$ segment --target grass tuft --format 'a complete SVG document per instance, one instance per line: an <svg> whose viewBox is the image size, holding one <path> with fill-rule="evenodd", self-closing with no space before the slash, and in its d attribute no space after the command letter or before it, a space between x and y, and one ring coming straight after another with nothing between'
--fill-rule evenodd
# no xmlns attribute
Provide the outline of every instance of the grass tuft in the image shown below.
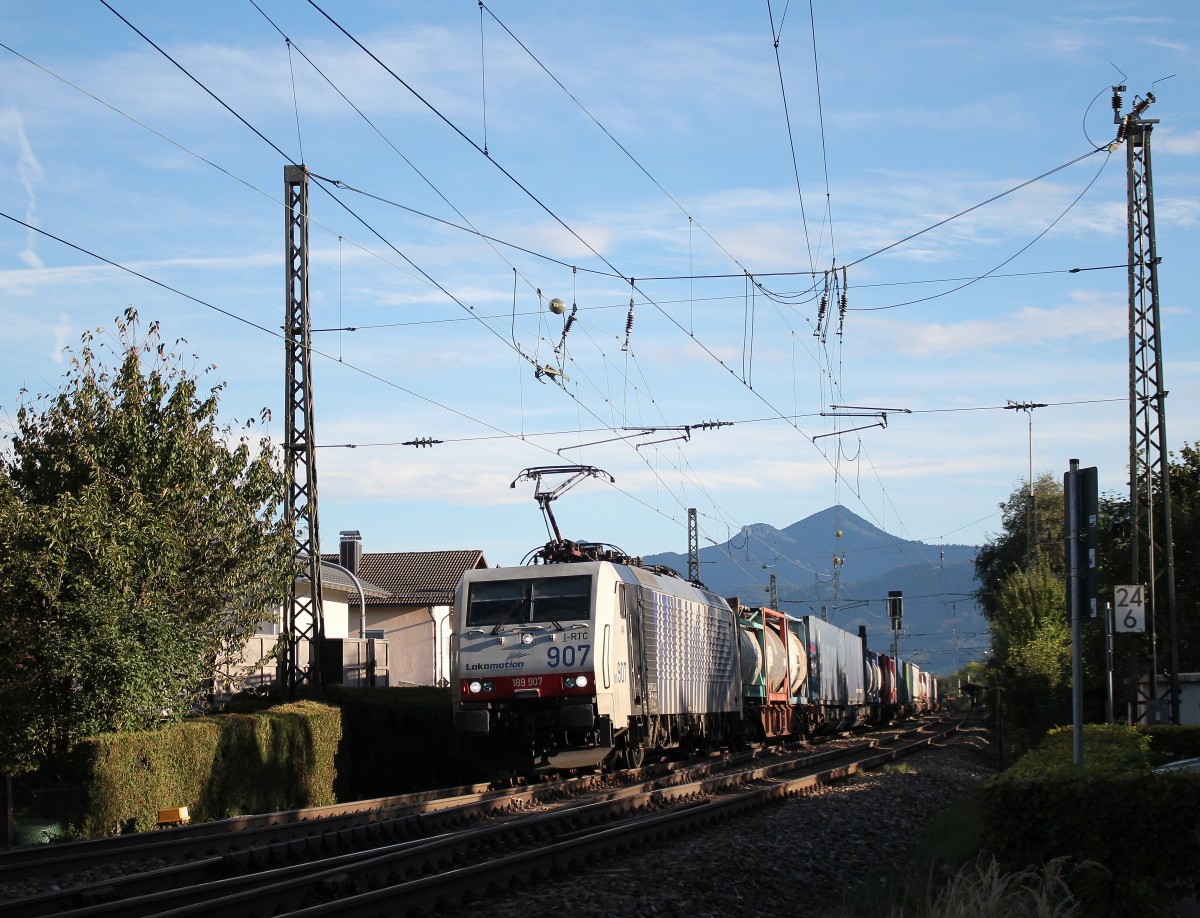
<svg viewBox="0 0 1200 918"><path fill-rule="evenodd" d="M943 883L938 883L934 876L928 879L925 893L921 893L910 883L890 881L864 896L862 891L827 914L830 918L1076 918L1080 913L1081 905L1071 892L1068 881L1072 872L1066 858L1055 859L1041 868L1031 868L1015 873L1003 873L995 859L980 859L965 864Z"/></svg>

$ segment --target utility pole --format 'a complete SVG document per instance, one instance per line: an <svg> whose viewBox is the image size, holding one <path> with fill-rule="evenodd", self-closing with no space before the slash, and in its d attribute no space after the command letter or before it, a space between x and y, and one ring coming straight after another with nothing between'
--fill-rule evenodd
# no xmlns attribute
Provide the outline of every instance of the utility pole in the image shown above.
<svg viewBox="0 0 1200 918"><path fill-rule="evenodd" d="M688 580L694 583L700 583L700 569L698 535L697 512L695 508L688 508Z"/></svg>
<svg viewBox="0 0 1200 918"><path fill-rule="evenodd" d="M1151 132L1158 119L1143 119L1142 114L1155 100L1152 93L1135 101L1129 113L1121 116L1123 86L1117 86L1113 95L1114 122L1118 125L1117 142L1125 141L1127 157L1130 371L1130 486L1132 583L1147 583L1148 613L1151 658L1150 701L1158 708L1157 642L1164 623L1169 650L1171 723L1179 724L1179 683L1173 546L1164 382L1155 234L1151 158Z"/></svg>
<svg viewBox="0 0 1200 918"><path fill-rule="evenodd" d="M284 166L287 307L284 329L286 360L285 473L287 493L284 521L293 535L294 550L283 615L285 629L282 679L290 697L303 685L322 686L321 656L324 634L317 490L313 425L308 258L308 173L304 166ZM307 576L307 596L297 592L297 581Z"/></svg>
<svg viewBox="0 0 1200 918"><path fill-rule="evenodd" d="M777 576L773 571L769 576L769 605L772 610L779 611L779 597L777 583Z"/></svg>
<svg viewBox="0 0 1200 918"><path fill-rule="evenodd" d="M1018 403L1008 399L1006 410L1021 410L1027 412L1028 422L1028 449L1029 459L1028 498L1026 511L1027 523L1027 543L1026 564L1028 570L1031 566L1037 555L1036 528L1036 500L1033 475L1032 430L1032 419L1033 409L1047 407L1046 403L1036 403L1030 402Z"/></svg>

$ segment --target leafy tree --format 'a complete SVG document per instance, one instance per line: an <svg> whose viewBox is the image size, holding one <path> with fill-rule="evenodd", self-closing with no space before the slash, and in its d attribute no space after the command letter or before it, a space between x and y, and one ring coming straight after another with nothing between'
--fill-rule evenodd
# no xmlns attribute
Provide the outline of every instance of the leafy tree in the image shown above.
<svg viewBox="0 0 1200 918"><path fill-rule="evenodd" d="M1071 671L1071 632L1064 613L1066 602L1065 582L1048 559L1040 558L1030 569L1013 570L1000 592L998 613L993 623L993 648L1000 663L1008 668L1013 678L1033 678L1049 687L1058 688L1069 684Z"/></svg>
<svg viewBox="0 0 1200 918"><path fill-rule="evenodd" d="M1177 627L1180 670L1187 672L1200 671L1200 447L1185 442L1179 450L1171 453L1169 469L1171 492Z"/></svg>
<svg viewBox="0 0 1200 918"><path fill-rule="evenodd" d="M1064 573L1063 526L1063 488L1060 480L1050 473L1041 473L1034 481L1032 501L1028 482L1020 482L1005 502L998 505L1002 513L1002 532L983 545L975 560L975 569L979 587L975 596L985 616L991 621L997 613L1000 591L1012 572L1027 565L1034 559L1046 559L1060 575ZM1030 550L1029 529L1034 528L1033 551Z"/></svg>
<svg viewBox="0 0 1200 918"><path fill-rule="evenodd" d="M976 596L986 615L992 635L993 682L1002 692L1013 743L1020 749L1037 740L1050 727L1071 721L1071 634L1066 612L1064 504L1061 480L1047 472L1034 481L1034 501L1031 505L1028 484L1022 481L1001 507L1003 531L983 546L975 561L979 587ZM1096 667L1103 665L1102 627L1085 629L1085 645L1096 645L1083 653L1086 660L1094 661L1085 676L1095 678ZM1036 520L1034 551L1029 550L1030 519Z"/></svg>
<svg viewBox="0 0 1200 918"><path fill-rule="evenodd" d="M1037 558L1049 566L1049 572L1030 579L1017 576L1031 564L1026 549L1028 486L1022 483L1001 506L1004 530L985 545L975 560L979 586L977 597L992 627L998 683L1006 691L1011 716L1033 740L1053 721L1065 722L1070 713L1062 709L1061 691L1065 687L1070 648L1064 599L1054 597L1064 580L1062 489L1058 481L1049 474L1040 476L1035 485L1039 539ZM1169 457L1172 498L1172 523L1175 558L1176 625L1180 671L1200 671L1200 525L1200 449L1186 443ZM1114 585L1132 582L1130 541L1134 528L1128 494L1099 495L1099 597L1102 606L1112 598ZM1104 625L1101 619L1082 623L1085 719L1099 719L1106 690ZM1130 673L1145 673L1145 641L1118 636L1114 643L1115 695L1119 705L1132 696ZM1160 644L1160 666L1164 666L1165 646ZM1159 621L1160 636L1165 635L1166 621ZM1130 656L1136 646L1139 657L1135 663ZM1048 609L1051 618L1040 617Z"/></svg>
<svg viewBox="0 0 1200 918"><path fill-rule="evenodd" d="M1066 602L1064 579L1049 559L1041 557L1028 568L1017 568L1008 575L997 596L996 613L992 618L993 652L998 662L1013 669L1019 675L1037 673L1056 685L1068 678L1070 669L1070 633L1064 614Z"/></svg>
<svg viewBox="0 0 1200 918"><path fill-rule="evenodd" d="M1032 745L1050 728L1071 721L1072 636L1065 614L1066 590L1061 561L1042 555L1030 565L1013 569L996 593L994 613L990 621L996 684L1002 691L1011 746L1019 751Z"/></svg>
<svg viewBox="0 0 1200 918"><path fill-rule="evenodd" d="M1169 454L1168 465L1171 487L1176 619L1179 667L1181 672L1200 671L1200 549L1200 448L1185 442L1181 448ZM1127 493L1121 495L1103 494L1100 498L1100 602L1111 600L1114 585L1132 582L1130 541L1134 529L1129 498ZM1126 682L1130 669L1127 650L1133 646L1129 638L1118 636L1116 643L1117 663L1115 670L1119 682ZM1145 564L1147 546L1142 544L1141 581L1147 578ZM1165 636L1167 625L1165 619L1158 622L1161 636ZM1166 646L1162 646L1160 666L1164 666ZM1140 659L1135 669L1144 670L1147 662ZM1129 687L1125 684L1119 693L1128 695Z"/></svg>
<svg viewBox="0 0 1200 918"><path fill-rule="evenodd" d="M280 518L284 484L265 437L254 443L251 423L237 430L217 425L219 383L202 396L198 378L181 367L180 357L161 343L156 322L139 341L137 314L131 308L117 321L114 352L120 364L111 372L101 364L90 333L74 355L60 392L20 405L10 453L0 458L0 592L0 712L1 766L18 771L34 765L86 735L147 727L182 717L200 703L213 668L231 658L284 592L291 542Z"/></svg>

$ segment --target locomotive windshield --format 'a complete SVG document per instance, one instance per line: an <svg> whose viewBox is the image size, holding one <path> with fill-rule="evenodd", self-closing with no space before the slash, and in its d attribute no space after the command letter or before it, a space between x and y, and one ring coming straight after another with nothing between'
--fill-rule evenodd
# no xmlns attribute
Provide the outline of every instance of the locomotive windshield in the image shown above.
<svg viewBox="0 0 1200 918"><path fill-rule="evenodd" d="M491 581L470 583L466 621L467 626L499 626L503 624L548 623L588 620L590 616L591 576L568 576L542 579Z"/></svg>

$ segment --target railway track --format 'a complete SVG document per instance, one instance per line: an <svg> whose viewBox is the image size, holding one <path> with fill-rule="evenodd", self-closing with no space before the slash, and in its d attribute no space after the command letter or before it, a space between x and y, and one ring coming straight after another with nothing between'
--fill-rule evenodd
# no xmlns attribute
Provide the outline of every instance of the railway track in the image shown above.
<svg viewBox="0 0 1200 918"><path fill-rule="evenodd" d="M273 814L79 845L58 855L57 863L79 866L95 858L137 858L140 852L173 850L176 862L126 876L4 902L4 912L14 917L50 915L247 915L404 914L479 896L611 851L720 820L930 747L959 728L959 723L938 721L880 739L855 740L829 748L747 753L651 772L645 769L613 776L593 776L522 788L491 789L482 786L287 814ZM45 852L40 864L24 853L25 869L54 870ZM0 856L0 875L22 867Z"/></svg>

